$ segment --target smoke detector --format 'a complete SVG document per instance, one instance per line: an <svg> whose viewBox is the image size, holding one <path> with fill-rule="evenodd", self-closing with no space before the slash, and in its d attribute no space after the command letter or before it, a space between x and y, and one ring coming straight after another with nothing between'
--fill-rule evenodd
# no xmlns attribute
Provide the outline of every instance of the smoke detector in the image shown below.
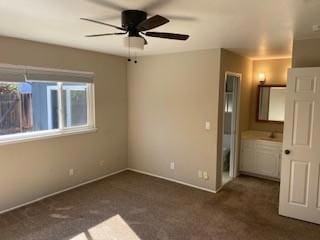
<svg viewBox="0 0 320 240"><path fill-rule="evenodd" d="M320 32L320 25L313 25L312 27L312 31L315 32Z"/></svg>

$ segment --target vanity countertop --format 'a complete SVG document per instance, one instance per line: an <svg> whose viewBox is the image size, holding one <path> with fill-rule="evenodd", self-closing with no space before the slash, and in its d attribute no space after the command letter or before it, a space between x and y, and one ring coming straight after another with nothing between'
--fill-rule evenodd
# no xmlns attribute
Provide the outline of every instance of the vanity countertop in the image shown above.
<svg viewBox="0 0 320 240"><path fill-rule="evenodd" d="M241 137L241 139L246 140L259 140L275 142L282 143L283 139L283 134L274 132L272 137L272 132L264 131L256 131L250 130L248 131L242 132Z"/></svg>

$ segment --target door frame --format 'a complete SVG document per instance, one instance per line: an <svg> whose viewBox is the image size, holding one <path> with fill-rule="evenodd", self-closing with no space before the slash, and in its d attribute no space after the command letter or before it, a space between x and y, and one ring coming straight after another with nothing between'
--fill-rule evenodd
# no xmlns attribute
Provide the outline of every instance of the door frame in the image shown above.
<svg viewBox="0 0 320 240"><path fill-rule="evenodd" d="M220 148L221 154L220 153L221 159L220 158L221 164L221 186L222 188L224 184L223 181L223 142L224 132L225 110L225 97L227 77L229 76L233 76L238 78L237 82L236 95L236 109L235 118L233 122L232 123L232 130L230 130L234 132L234 138L233 142L231 139L232 146L231 147L233 154L232 158L230 158L230 167L229 174L231 178L234 178L238 176L239 151L239 144L240 128L239 130L240 124L239 125L240 115L241 92L242 75L243 74L230 71L226 71L223 84L224 84L223 89L223 106L221 109L220 113L222 116L222 132L220 140L221 142Z"/></svg>

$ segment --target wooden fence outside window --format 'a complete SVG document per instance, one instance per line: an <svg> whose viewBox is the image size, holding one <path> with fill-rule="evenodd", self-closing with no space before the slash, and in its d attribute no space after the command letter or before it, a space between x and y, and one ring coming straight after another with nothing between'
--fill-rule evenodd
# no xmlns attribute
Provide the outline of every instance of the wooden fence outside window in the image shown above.
<svg viewBox="0 0 320 240"><path fill-rule="evenodd" d="M26 132L32 130L33 125L32 108L32 93L23 94L15 92L2 92L0 95L0 135L13 134L13 133Z"/></svg>

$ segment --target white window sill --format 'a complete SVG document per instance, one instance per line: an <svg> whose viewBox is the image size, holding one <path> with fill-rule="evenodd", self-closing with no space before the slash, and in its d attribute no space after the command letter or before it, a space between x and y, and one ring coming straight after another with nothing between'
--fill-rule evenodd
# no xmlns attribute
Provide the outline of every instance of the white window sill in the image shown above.
<svg viewBox="0 0 320 240"><path fill-rule="evenodd" d="M81 127L77 128L67 129L61 130L59 129L55 130L51 130L35 132L27 133L14 134L6 136L0 136L0 146L5 145L21 143L26 142L44 140L48 139L61 137L66 136L81 134L93 133L97 131L98 129L94 127Z"/></svg>

